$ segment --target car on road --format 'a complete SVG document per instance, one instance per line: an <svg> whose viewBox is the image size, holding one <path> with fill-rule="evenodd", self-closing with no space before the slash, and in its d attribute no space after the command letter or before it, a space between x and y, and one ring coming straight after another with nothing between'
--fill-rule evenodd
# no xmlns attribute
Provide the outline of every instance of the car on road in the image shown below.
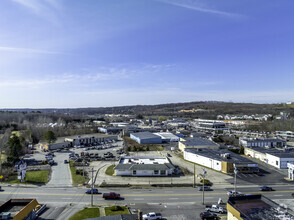
<svg viewBox="0 0 294 220"><path fill-rule="evenodd" d="M293 196L291 197L294 197L294 193L290 194Z"/></svg>
<svg viewBox="0 0 294 220"><path fill-rule="evenodd" d="M212 191L212 189L208 186L206 186L202 187L204 186L199 186L198 189L200 191L204 191L202 190L207 191Z"/></svg>
<svg viewBox="0 0 294 220"><path fill-rule="evenodd" d="M229 197L232 196L242 196L245 195L241 192L236 191L236 193L233 189L232 191L228 191L227 194Z"/></svg>
<svg viewBox="0 0 294 220"><path fill-rule="evenodd" d="M98 194L98 189L97 188L93 188L93 194ZM92 190L91 189L87 189L85 193L88 194L92 194Z"/></svg>
<svg viewBox="0 0 294 220"><path fill-rule="evenodd" d="M258 190L263 191L274 191L272 187L266 186L262 186L258 188L260 189Z"/></svg>
<svg viewBox="0 0 294 220"><path fill-rule="evenodd" d="M145 214L142 216L143 220L157 220L162 219L162 215L159 213L152 212Z"/></svg>
<svg viewBox="0 0 294 220"><path fill-rule="evenodd" d="M203 212L201 213L200 214L200 218L203 220L217 220L218 218L218 217L215 213L207 212Z"/></svg>
<svg viewBox="0 0 294 220"><path fill-rule="evenodd" d="M65 164L69 163L68 160L64 160L64 164Z"/></svg>
<svg viewBox="0 0 294 220"><path fill-rule="evenodd" d="M103 193L103 198L106 199L120 199L120 194L118 194L114 192L109 192L111 193Z"/></svg>

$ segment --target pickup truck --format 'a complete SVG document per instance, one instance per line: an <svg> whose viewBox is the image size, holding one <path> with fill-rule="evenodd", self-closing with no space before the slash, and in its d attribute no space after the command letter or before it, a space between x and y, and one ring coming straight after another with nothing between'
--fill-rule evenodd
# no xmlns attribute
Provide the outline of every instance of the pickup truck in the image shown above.
<svg viewBox="0 0 294 220"><path fill-rule="evenodd" d="M162 215L159 213L152 212L150 213L145 214L141 217L143 217L143 220L157 220L162 219Z"/></svg>
<svg viewBox="0 0 294 220"><path fill-rule="evenodd" d="M219 205L214 205L210 206L206 206L205 211L214 212L220 213L224 213L224 209L223 208L218 206Z"/></svg>
<svg viewBox="0 0 294 220"><path fill-rule="evenodd" d="M106 199L119 199L120 198L120 194L114 193L115 192L111 192L109 193L103 193L103 198Z"/></svg>

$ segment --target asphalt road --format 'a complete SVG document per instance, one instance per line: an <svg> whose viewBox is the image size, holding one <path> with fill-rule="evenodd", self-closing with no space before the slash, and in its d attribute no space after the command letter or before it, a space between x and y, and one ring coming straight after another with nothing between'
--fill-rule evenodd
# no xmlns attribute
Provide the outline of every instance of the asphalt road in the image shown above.
<svg viewBox="0 0 294 220"><path fill-rule="evenodd" d="M163 188L141 189L129 189L123 188L113 189L99 188L99 192L103 193L113 191L120 193L124 200L115 201L118 203L125 204L137 202L151 203L156 202L156 203L177 202L197 202L201 203L202 199L202 192L200 192L196 189L190 188ZM61 188L39 187L28 188L26 187L1 187L5 190L0 193L0 199L2 202L12 198L36 198L41 203L59 203L66 204L70 203L85 204L89 204L91 195L84 194L86 188ZM237 188L238 191L242 191L244 193L260 193L272 199L293 199L291 195L294 191L294 186L286 186L275 186L276 191L266 192L260 192L257 187L249 187ZM228 199L226 192L234 187L230 188L214 189L214 191L205 191L205 201L208 203L216 203L220 197L224 202ZM94 195L94 203L114 203L114 200L104 200L101 194Z"/></svg>

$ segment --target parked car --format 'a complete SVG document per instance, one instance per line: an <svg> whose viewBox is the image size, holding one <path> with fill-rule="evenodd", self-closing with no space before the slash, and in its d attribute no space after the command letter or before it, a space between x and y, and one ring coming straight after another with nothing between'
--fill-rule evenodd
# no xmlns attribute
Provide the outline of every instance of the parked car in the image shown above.
<svg viewBox="0 0 294 220"><path fill-rule="evenodd" d="M98 189L97 188L93 188L93 194L98 194ZM92 190L91 189L87 189L85 193L88 194L92 194Z"/></svg>
<svg viewBox="0 0 294 220"><path fill-rule="evenodd" d="M228 191L227 194L229 196L242 196L245 195L241 192L236 191L236 193L233 189L232 191Z"/></svg>
<svg viewBox="0 0 294 220"><path fill-rule="evenodd" d="M203 220L217 220L218 218L218 217L215 213L207 212L203 212L201 213L200 214L200 218Z"/></svg>
<svg viewBox="0 0 294 220"><path fill-rule="evenodd" d="M64 164L65 164L69 163L68 160L64 160Z"/></svg>
<svg viewBox="0 0 294 220"><path fill-rule="evenodd" d="M157 220L162 219L162 215L159 213L152 212L145 214L142 216L143 220Z"/></svg>
<svg viewBox="0 0 294 220"><path fill-rule="evenodd" d="M224 213L225 211L223 208L217 205L213 205L209 206L206 206L205 211L210 212Z"/></svg>
<svg viewBox="0 0 294 220"><path fill-rule="evenodd" d="M103 193L103 198L106 199L119 199L120 198L120 194L118 194L114 192L109 192L111 193Z"/></svg>
<svg viewBox="0 0 294 220"><path fill-rule="evenodd" d="M204 186L204 191L212 191L212 189L208 186ZM203 191L203 186L199 186L198 189L199 191Z"/></svg>
<svg viewBox="0 0 294 220"><path fill-rule="evenodd" d="M294 197L294 193L290 194L293 196L291 197Z"/></svg>
<svg viewBox="0 0 294 220"><path fill-rule="evenodd" d="M262 186L258 188L260 189L258 190L263 191L274 191L272 187L266 186Z"/></svg>

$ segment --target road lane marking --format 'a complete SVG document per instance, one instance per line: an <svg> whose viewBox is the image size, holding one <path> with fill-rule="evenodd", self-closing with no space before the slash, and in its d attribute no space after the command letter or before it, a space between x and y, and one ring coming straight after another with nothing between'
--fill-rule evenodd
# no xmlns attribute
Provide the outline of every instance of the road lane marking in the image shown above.
<svg viewBox="0 0 294 220"><path fill-rule="evenodd" d="M275 196L284 196L282 195L272 195Z"/></svg>
<svg viewBox="0 0 294 220"><path fill-rule="evenodd" d="M91 196L91 194L75 194L55 193L35 193L15 192L1 192L1 194L10 195L30 195L49 196L76 196L74 197L83 196ZM141 196L148 197L159 197L178 196L195 196L202 195L202 193L187 193L185 194L121 194L122 197L128 196L129 197L143 197ZM243 192L246 194L250 193L251 194L273 194L277 191L273 191L263 192L257 191L259 192ZM224 192L221 192L217 193L206 193L206 195L225 195L228 193ZM286 191L278 191L280 193L293 193L293 190L288 190ZM101 195L96 195L94 194L95 197L101 197Z"/></svg>
<svg viewBox="0 0 294 220"><path fill-rule="evenodd" d="M169 198L169 200L176 200L180 198L178 198Z"/></svg>

